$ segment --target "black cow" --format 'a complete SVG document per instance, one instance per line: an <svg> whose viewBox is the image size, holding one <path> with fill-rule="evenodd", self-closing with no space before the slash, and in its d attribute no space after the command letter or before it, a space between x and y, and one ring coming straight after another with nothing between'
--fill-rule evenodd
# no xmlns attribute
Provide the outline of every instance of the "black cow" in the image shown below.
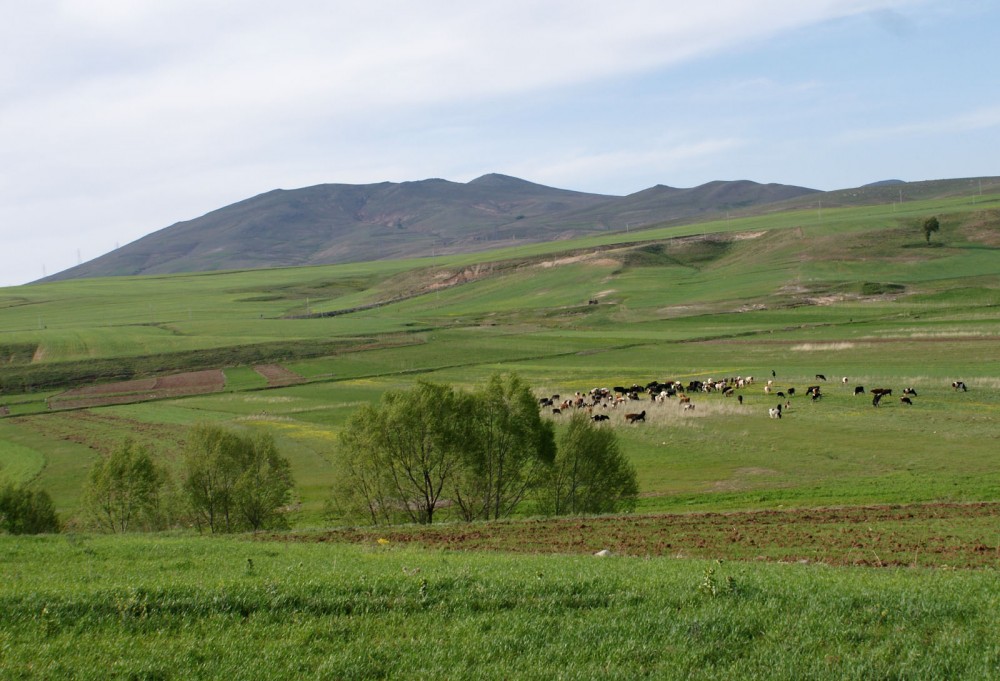
<svg viewBox="0 0 1000 681"><path fill-rule="evenodd" d="M860 394L864 394L866 389L862 386L856 386L854 389L854 395L856 396Z"/></svg>

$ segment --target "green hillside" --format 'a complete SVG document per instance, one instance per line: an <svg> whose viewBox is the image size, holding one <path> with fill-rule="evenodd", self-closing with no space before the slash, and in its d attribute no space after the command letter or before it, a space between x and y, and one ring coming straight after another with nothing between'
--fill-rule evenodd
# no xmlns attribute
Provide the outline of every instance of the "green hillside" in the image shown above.
<svg viewBox="0 0 1000 681"><path fill-rule="evenodd" d="M301 268L86 280L25 286L0 290L0 402L9 416L0 420L0 476L50 489L64 514L75 512L81 476L95 456L128 436L145 439L168 461L174 461L188 425L212 419L275 432L292 458L298 483L296 524L321 524L337 431L355 405L421 377L471 388L496 370L517 371L541 395L657 380L776 374L777 386L805 388L818 373L850 383L831 385L821 405L797 397L778 431L765 415L774 400L758 386L746 391L743 406L716 395L705 396L696 415L683 419L676 409L656 408L646 428L619 429L623 444L639 471L643 511L993 498L999 486L987 425L997 409L1000 280L998 195L977 195L906 203L780 213L505 249L487 254ZM191 370L222 370L223 391L190 396L168 391L149 395L143 381ZM894 403L879 411L849 391L856 385L916 386L921 396L911 410ZM294 380L276 384L251 367L274 364ZM943 229L927 243L919 225L928 215L939 215ZM962 378L973 391L955 395L949 384ZM964 443L960 463L947 455L956 439ZM90 399L100 389L112 395L103 402Z"/></svg>
<svg viewBox="0 0 1000 681"><path fill-rule="evenodd" d="M69 281L0 289L0 481L49 491L66 526L64 535L0 538L0 669L11 678L535 678L990 678L1000 663L995 637L1000 485L996 427L1000 408L1000 193L955 195L951 184L933 197L896 204L794 207L778 212L461 255L331 266ZM497 371L516 371L540 397L645 382L755 376L736 396L690 391L692 410L681 409L678 398L628 404L647 413L645 423L628 424L617 409L608 422L638 474L640 497L635 515L513 519L470 524L436 513L434 526L346 527L330 514L339 431L359 406L422 379L473 389ZM191 425L208 422L273 435L296 480L286 532L231 537L199 536L186 527L155 535L95 536L79 520L81 484L97 457L131 437L176 476ZM920 226L933 214L942 227L928 242ZM877 409L867 389L893 388ZM543 412L560 432L566 416ZM898 400L903 387L915 389L910 405ZM778 401L785 404L781 420L767 416ZM821 400L804 394L810 385L821 385Z"/></svg>
<svg viewBox="0 0 1000 681"><path fill-rule="evenodd" d="M706 216L816 193L808 188L743 181L713 182L689 190L659 186L623 198L552 188L503 175L489 174L464 184L437 179L413 182L354 185L334 184L268 192L158 231L97 258L47 278L48 282L85 277L140 275L342 263L487 251L509 243L545 242L590 234L601 234L676 220L704 220Z"/></svg>

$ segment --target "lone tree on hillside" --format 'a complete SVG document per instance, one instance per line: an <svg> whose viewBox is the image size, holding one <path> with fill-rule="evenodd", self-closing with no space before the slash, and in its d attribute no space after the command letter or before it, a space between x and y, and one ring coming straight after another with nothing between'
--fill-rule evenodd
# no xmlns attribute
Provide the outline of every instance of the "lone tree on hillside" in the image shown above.
<svg viewBox="0 0 1000 681"><path fill-rule="evenodd" d="M931 234L934 233L939 232L940 228L940 224L937 217L933 216L924 221L922 227L927 243L930 243Z"/></svg>

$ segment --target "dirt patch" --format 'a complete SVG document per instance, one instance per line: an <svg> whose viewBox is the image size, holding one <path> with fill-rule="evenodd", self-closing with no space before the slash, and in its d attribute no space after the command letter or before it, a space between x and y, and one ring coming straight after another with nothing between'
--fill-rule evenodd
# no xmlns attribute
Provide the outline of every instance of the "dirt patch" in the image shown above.
<svg viewBox="0 0 1000 681"><path fill-rule="evenodd" d="M255 365L252 369L267 380L269 386L284 386L299 383L305 380L301 375L291 371L280 365L274 364L269 364L265 365Z"/></svg>
<svg viewBox="0 0 1000 681"><path fill-rule="evenodd" d="M68 398L102 396L130 393L144 392L153 390L156 385L157 379L149 378L95 385L71 389L60 394L58 398Z"/></svg>
<svg viewBox="0 0 1000 681"><path fill-rule="evenodd" d="M1000 562L1000 549L995 528L1000 517L1000 502L960 504L944 503L710 513L668 514L581 518L564 518L470 524L449 524L427 527L355 528L312 533L266 535L267 539L323 542L413 544L439 549L533 553L593 553L604 548L619 556L662 556L811 563L878 567L901 566L968 568L996 568Z"/></svg>
<svg viewBox="0 0 1000 681"><path fill-rule="evenodd" d="M48 404L51 409L73 409L123 404L164 398L179 397L216 392L223 390L225 381L223 371L217 369L183 373L155 378L124 381L77 388L61 393L49 399Z"/></svg>

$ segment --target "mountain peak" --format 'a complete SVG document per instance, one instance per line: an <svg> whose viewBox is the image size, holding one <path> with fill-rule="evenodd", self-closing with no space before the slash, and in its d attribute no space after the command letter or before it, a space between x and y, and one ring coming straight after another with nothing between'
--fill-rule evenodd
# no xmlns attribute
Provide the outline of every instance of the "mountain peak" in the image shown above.
<svg viewBox="0 0 1000 681"><path fill-rule="evenodd" d="M504 187L530 185L535 184L512 176L496 173L489 173L483 175L468 182L467 184L484 187Z"/></svg>

